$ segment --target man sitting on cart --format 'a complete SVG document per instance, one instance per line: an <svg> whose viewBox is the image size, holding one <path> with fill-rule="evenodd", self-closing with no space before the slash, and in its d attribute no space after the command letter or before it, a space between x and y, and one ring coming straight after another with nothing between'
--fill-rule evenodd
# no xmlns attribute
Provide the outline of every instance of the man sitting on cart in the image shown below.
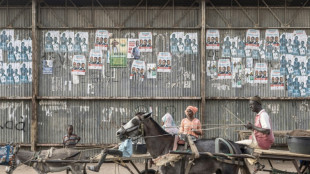
<svg viewBox="0 0 310 174"><path fill-rule="evenodd" d="M105 160L107 155L110 154L110 155L114 155L122 157L131 157L131 156L133 152L132 147L132 140L129 138L128 138L119 145L121 146L118 146L118 145L111 149L104 149L102 152L101 157L97 165L93 166L88 166L88 169L92 171L99 172L100 168L102 164ZM125 123L121 124L123 125L127 124Z"/></svg>
<svg viewBox="0 0 310 174"><path fill-rule="evenodd" d="M267 112L262 108L262 104L261 99L259 96L255 96L250 98L250 103L249 101L250 109L254 112L258 114L255 117L255 121L254 125L250 123L246 124L246 128L252 130L253 132L251 137L250 135L250 139L238 141L235 143L247 145L252 148L258 148L266 150L270 149L272 144L274 143L274 136L271 125L271 120Z"/></svg>
<svg viewBox="0 0 310 174"><path fill-rule="evenodd" d="M197 140L200 134L201 136L202 134L201 125L200 120L194 117L195 114L198 110L198 108L193 106L188 106L185 111L186 117L181 122L181 124L179 130L179 134L185 134L190 135L193 141Z"/></svg>

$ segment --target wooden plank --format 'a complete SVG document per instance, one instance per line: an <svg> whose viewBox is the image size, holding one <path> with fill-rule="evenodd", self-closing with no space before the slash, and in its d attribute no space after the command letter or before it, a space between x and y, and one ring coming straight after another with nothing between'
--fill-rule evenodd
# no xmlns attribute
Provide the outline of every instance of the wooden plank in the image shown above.
<svg viewBox="0 0 310 174"><path fill-rule="evenodd" d="M303 157L310 158L310 155L306 154L302 154L294 153L284 150L278 150L274 149L266 150L258 149L254 149L254 153L258 154L259 155L264 155L264 154L268 155L283 156L299 157Z"/></svg>

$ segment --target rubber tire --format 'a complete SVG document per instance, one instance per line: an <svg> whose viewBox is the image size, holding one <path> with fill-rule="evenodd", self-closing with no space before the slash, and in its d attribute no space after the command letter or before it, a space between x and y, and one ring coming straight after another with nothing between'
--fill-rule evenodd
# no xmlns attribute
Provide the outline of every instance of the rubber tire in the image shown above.
<svg viewBox="0 0 310 174"><path fill-rule="evenodd" d="M152 169L148 169L148 174L156 174L157 171ZM144 170L140 172L142 173L140 174L146 174L145 170Z"/></svg>

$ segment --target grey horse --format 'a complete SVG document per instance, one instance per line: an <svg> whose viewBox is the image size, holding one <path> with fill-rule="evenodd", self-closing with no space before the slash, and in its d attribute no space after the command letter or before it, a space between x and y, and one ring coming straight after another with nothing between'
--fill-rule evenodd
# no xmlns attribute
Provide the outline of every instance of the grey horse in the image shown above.
<svg viewBox="0 0 310 174"><path fill-rule="evenodd" d="M16 149L13 166L7 167L6 172L8 174L12 174L13 172L19 164L24 164L33 167L35 171L39 174L43 174L51 172L58 172L66 170L71 170L72 174L86 174L86 164L78 163L71 163L67 162L59 163L47 163L43 161L46 160L78 160L85 159L83 155L80 150L67 148L68 149L57 149L43 150L38 153L36 152L27 151L23 150L19 150L15 148ZM33 162L34 160L39 161L37 162Z"/></svg>
<svg viewBox="0 0 310 174"><path fill-rule="evenodd" d="M174 136L169 134L151 117L151 113L145 113L139 112L128 122L117 131L117 136L122 140L131 137L144 136L145 140L148 151L154 159L169 152L169 150L172 150L174 143ZM189 171L189 174L214 174L212 173L221 174L237 174L239 170L239 166L225 163L223 163L211 157L207 156L201 156L194 160L194 165L192 165ZM160 166L160 172L163 174L180 174L186 170L186 166L189 159L186 157L181 160L175 162L173 166L169 164L165 166ZM208 152L215 153L215 141L211 139L207 140L202 139L195 142L197 148L199 152ZM220 152L229 153L228 147L221 143L220 144ZM240 149L238 145L232 142L230 142L235 148L235 154L240 154L241 153ZM248 173L248 170L242 170L241 173Z"/></svg>

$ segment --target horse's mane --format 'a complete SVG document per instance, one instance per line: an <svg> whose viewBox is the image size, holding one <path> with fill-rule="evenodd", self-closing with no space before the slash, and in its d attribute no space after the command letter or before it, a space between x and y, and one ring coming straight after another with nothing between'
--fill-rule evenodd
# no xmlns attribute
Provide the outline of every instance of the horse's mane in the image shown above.
<svg viewBox="0 0 310 174"><path fill-rule="evenodd" d="M161 126L151 117L146 118L149 119L153 122L155 126L159 131L160 134L169 134L169 133L165 131L162 127L163 126ZM137 115L136 116L142 115L146 113L144 112L139 112L135 114Z"/></svg>

